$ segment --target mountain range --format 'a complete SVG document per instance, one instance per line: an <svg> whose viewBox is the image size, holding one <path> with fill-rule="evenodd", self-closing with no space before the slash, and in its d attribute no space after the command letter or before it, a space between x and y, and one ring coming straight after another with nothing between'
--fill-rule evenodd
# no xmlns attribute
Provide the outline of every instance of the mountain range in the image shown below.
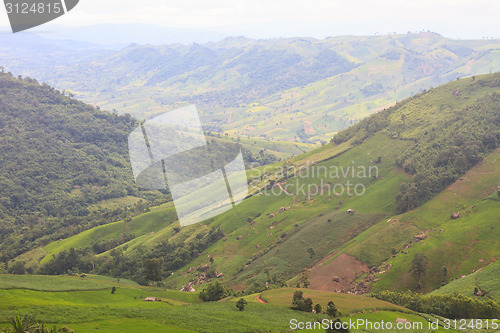
<svg viewBox="0 0 500 333"><path fill-rule="evenodd" d="M496 40L452 40L430 32L416 34L373 36L342 36L323 39L299 38L256 40L240 37L230 37L217 42L187 45L175 44L160 46L135 44L116 50L83 43L49 40L33 35L27 35L14 43L11 35L2 35L0 50L4 65L9 71L35 77L57 87L62 87L84 101L121 114L128 113L139 119L144 119L186 104L196 104L201 112L205 129L237 137L264 140L314 143L325 142L335 133L350 126L366 116L422 91L456 79L500 70L500 42Z"/></svg>

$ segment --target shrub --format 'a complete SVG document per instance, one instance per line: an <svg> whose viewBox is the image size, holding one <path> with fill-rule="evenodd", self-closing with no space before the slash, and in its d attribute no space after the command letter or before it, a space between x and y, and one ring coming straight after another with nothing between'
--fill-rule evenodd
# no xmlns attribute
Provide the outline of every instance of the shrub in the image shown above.
<svg viewBox="0 0 500 333"><path fill-rule="evenodd" d="M216 281L216 282L208 286L201 291L199 297L204 301L217 301L230 295L231 293L223 284L218 281Z"/></svg>
<svg viewBox="0 0 500 333"><path fill-rule="evenodd" d="M247 301L245 299L241 298L240 298L236 304L236 309L237 307L239 311L243 311L246 305L247 305Z"/></svg>

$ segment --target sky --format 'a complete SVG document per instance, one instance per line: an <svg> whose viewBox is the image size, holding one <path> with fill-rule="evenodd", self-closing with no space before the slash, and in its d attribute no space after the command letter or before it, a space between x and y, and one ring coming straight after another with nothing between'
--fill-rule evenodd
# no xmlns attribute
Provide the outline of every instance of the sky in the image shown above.
<svg viewBox="0 0 500 333"><path fill-rule="evenodd" d="M108 23L144 23L172 27L188 28L221 32L232 35L244 35L255 38L302 36L321 38L338 35L367 35L424 31L428 30L439 33L447 37L465 39L500 38L500 24L498 18L500 11L500 1L495 0L324 0L143 0L80 0L79 4L69 13L53 21L54 24L77 26ZM0 9L0 26L5 26L9 24L5 8Z"/></svg>

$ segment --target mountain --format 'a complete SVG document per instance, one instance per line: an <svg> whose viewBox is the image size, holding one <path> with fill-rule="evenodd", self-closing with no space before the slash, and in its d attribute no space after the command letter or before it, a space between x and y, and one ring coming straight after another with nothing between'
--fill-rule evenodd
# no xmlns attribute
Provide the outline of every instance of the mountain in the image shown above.
<svg viewBox="0 0 500 333"><path fill-rule="evenodd" d="M111 47L123 47L134 43L141 44L151 44L158 45L179 43L184 44L216 42L228 37L227 34L214 31L187 29L168 27L150 24L97 24L91 25L75 27L55 25L48 25L30 30L32 33L37 34L49 39L81 42L101 45L107 48Z"/></svg>
<svg viewBox="0 0 500 333"><path fill-rule="evenodd" d="M227 38L218 42L185 45L177 44L161 46L133 44L119 50L95 49L95 45L84 51L75 52L72 46L47 50L45 46L57 41L39 41L38 46L21 52L6 46L0 47L3 63L10 71L36 77L62 89L66 89L85 101L122 114L129 113L141 120L189 103L195 103L202 114L205 130L227 134L233 137L313 143L325 142L338 131L346 128L367 116L424 90L463 77L500 71L499 40L452 40L433 33L408 34L403 35L330 37L323 40L308 38L296 38L257 40L240 37ZM15 38L10 36L0 36L2 40Z"/></svg>
<svg viewBox="0 0 500 333"><path fill-rule="evenodd" d="M145 284L143 261L162 259L162 283L169 288L196 287L215 280L250 293L283 286L308 286L312 289L361 293L369 291L419 289L428 292L495 261L500 250L495 239L498 207L500 119L500 73L457 80L423 92L380 112L337 134L330 143L318 149L277 164L248 170L249 184L255 194L230 211L199 224L181 228L175 220L174 206L166 204L132 219L98 227L34 250L18 258L49 274L79 270L132 278ZM427 273L421 282L408 272L417 253L427 258ZM132 234L132 239L121 243L126 231ZM459 212L459 219L450 217Z"/></svg>
<svg viewBox="0 0 500 333"><path fill-rule="evenodd" d="M130 172L127 141L128 134L137 126L137 122L129 116L121 116L100 111L71 97L47 85L30 78L15 78L2 71L0 77L0 217L0 249L2 262L41 244L45 244L64 235L71 235L96 225L108 223L115 219L122 219L135 210L134 205L143 200L149 204L156 200L165 201L165 193L142 191L136 187ZM114 207L113 201L121 201L123 208ZM132 205L130 213L121 209Z"/></svg>

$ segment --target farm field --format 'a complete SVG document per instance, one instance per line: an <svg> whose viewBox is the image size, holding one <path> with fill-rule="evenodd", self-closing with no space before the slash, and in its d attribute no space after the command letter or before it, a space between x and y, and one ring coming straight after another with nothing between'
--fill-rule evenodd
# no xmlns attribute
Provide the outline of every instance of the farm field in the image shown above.
<svg viewBox="0 0 500 333"><path fill-rule="evenodd" d="M34 313L38 321L51 325L66 326L78 333L97 330L110 333L123 331L132 332L246 332L250 331L289 332L291 318L306 322L312 322L326 318L323 314L306 313L289 309L293 292L299 289L289 288L266 291L260 294L245 296L249 303L243 312L238 311L235 306L236 298L227 298L218 302L201 302L197 293L189 293L149 287L144 287L113 281L109 278L97 276L80 277L66 276L47 276L37 280L38 276L21 276L16 283L13 276L0 274L0 327L7 327L6 318L15 314ZM363 318L376 321L389 319L395 323L397 318L406 318L413 321L425 321L424 317L398 306L369 297L321 292L305 289L305 295L324 306L332 299L343 313L343 320ZM162 302L145 302L144 297L158 297ZM115 293L111 293L111 286L117 287ZM97 288L100 290L88 290L88 288ZM260 296L261 301L256 300Z"/></svg>

